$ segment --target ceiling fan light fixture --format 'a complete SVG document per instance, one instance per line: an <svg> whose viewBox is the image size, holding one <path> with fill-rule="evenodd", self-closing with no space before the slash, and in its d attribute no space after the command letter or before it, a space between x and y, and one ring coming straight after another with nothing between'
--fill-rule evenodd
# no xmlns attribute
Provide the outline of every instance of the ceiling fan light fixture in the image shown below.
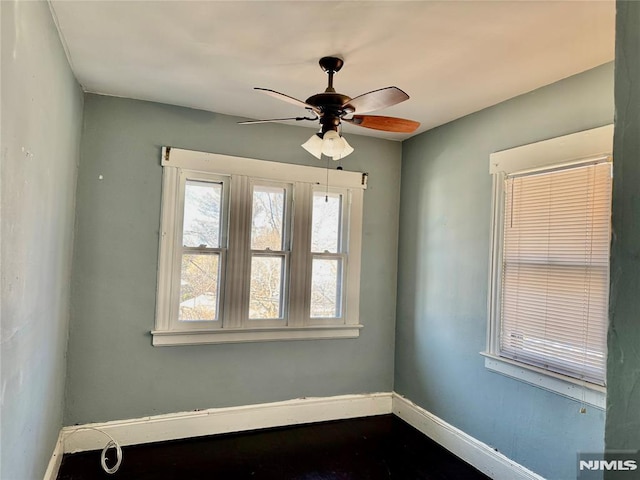
<svg viewBox="0 0 640 480"><path fill-rule="evenodd" d="M336 161L347 156L353 152L354 150L342 136L336 130L329 130L324 134L323 138L322 153Z"/></svg>
<svg viewBox="0 0 640 480"><path fill-rule="evenodd" d="M332 157L338 154L342 150L343 146L341 140L344 140L340 136L337 131L333 130L326 131L323 136L322 147L322 153L327 156Z"/></svg>
<svg viewBox="0 0 640 480"><path fill-rule="evenodd" d="M334 161L345 157L352 153L354 150L342 136L336 130L329 130L323 134L317 133L313 135L304 144L300 145L311 154L320 160L323 154L328 157L331 157Z"/></svg>
<svg viewBox="0 0 640 480"><path fill-rule="evenodd" d="M351 154L354 150L346 140L344 137L341 137L343 145L342 151L338 157L334 156L333 159L336 160L343 158Z"/></svg>
<svg viewBox="0 0 640 480"><path fill-rule="evenodd" d="M323 145L323 141L319 133L316 133L309 138L305 143L301 145L303 148L318 159L321 159L322 149Z"/></svg>

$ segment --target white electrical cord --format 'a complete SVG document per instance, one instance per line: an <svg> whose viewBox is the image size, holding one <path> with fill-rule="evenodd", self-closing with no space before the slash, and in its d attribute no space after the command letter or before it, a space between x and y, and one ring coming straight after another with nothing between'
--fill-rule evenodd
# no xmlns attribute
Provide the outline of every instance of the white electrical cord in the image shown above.
<svg viewBox="0 0 640 480"><path fill-rule="evenodd" d="M117 472L121 464L123 455L122 450L120 446L116 440L109 434L97 428L89 427L82 427L75 430L68 435L67 438L72 435L78 432L83 431L92 430L101 433L109 438L110 440L103 449L101 455L101 465L104 471L109 474L113 474ZM108 467L106 461L106 453L108 449L112 447L116 449L116 463L112 467Z"/></svg>

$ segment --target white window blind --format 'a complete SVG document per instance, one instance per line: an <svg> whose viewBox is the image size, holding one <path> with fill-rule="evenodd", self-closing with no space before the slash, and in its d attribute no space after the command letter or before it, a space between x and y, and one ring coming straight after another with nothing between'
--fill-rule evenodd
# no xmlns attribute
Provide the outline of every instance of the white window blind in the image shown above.
<svg viewBox="0 0 640 480"><path fill-rule="evenodd" d="M601 385L605 383L606 339L608 301L611 198L611 163L604 160L600 162L531 173L508 175L505 180L505 206L501 306L500 355L552 371Z"/></svg>

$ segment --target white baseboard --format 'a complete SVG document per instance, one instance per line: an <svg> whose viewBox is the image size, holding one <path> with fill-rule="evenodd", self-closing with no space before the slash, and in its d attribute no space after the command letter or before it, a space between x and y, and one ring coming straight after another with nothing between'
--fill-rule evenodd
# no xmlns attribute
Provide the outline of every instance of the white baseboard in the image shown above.
<svg viewBox="0 0 640 480"><path fill-rule="evenodd" d="M451 452L493 479L526 480L544 480L544 478L518 464L492 448L451 425L396 393L376 393L314 398L303 398L271 403L234 407L220 408L145 417L136 419L63 427L45 475L44 480L55 480L61 463L63 454L102 449L109 439L95 430L84 430L88 428L98 429L109 434L122 446L284 426L387 414L393 413Z"/></svg>
<svg viewBox="0 0 640 480"><path fill-rule="evenodd" d="M57 480L58 473L62 460L64 452L63 437L62 429L60 432L49 463L44 476L44 480Z"/></svg>
<svg viewBox="0 0 640 480"><path fill-rule="evenodd" d="M511 460L488 445L474 438L420 407L409 400L393 392L393 413L433 440L483 473L493 479L499 480L503 479L516 480L544 480L544 478Z"/></svg>
<svg viewBox="0 0 640 480"><path fill-rule="evenodd" d="M278 402L236 407L218 408L204 410L146 417L137 419L64 427L62 431L64 453L102 449L109 439L95 431L81 430L88 427L99 429L109 434L122 446L187 438L275 427L386 414L390 414L392 410L392 393L375 393L368 394L315 398L303 398Z"/></svg>

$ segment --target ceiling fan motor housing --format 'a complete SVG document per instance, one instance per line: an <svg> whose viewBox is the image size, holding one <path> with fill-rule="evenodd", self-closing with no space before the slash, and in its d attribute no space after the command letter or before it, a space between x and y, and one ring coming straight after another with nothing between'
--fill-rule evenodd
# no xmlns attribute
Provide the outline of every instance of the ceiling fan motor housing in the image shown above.
<svg viewBox="0 0 640 480"><path fill-rule="evenodd" d="M338 115L331 113L326 113L320 117L321 133L323 134L331 130L338 131L339 125L340 125L341 117Z"/></svg>
<svg viewBox="0 0 640 480"><path fill-rule="evenodd" d="M355 111L356 110L347 103L351 101L351 97L343 94L337 93L333 87L333 75L341 69L344 63L342 58L328 56L330 57L322 57L319 62L320 66L328 75L328 85L324 93L314 94L304 102L317 108L321 111L320 120L323 135L326 131L333 130L337 130L342 117Z"/></svg>

